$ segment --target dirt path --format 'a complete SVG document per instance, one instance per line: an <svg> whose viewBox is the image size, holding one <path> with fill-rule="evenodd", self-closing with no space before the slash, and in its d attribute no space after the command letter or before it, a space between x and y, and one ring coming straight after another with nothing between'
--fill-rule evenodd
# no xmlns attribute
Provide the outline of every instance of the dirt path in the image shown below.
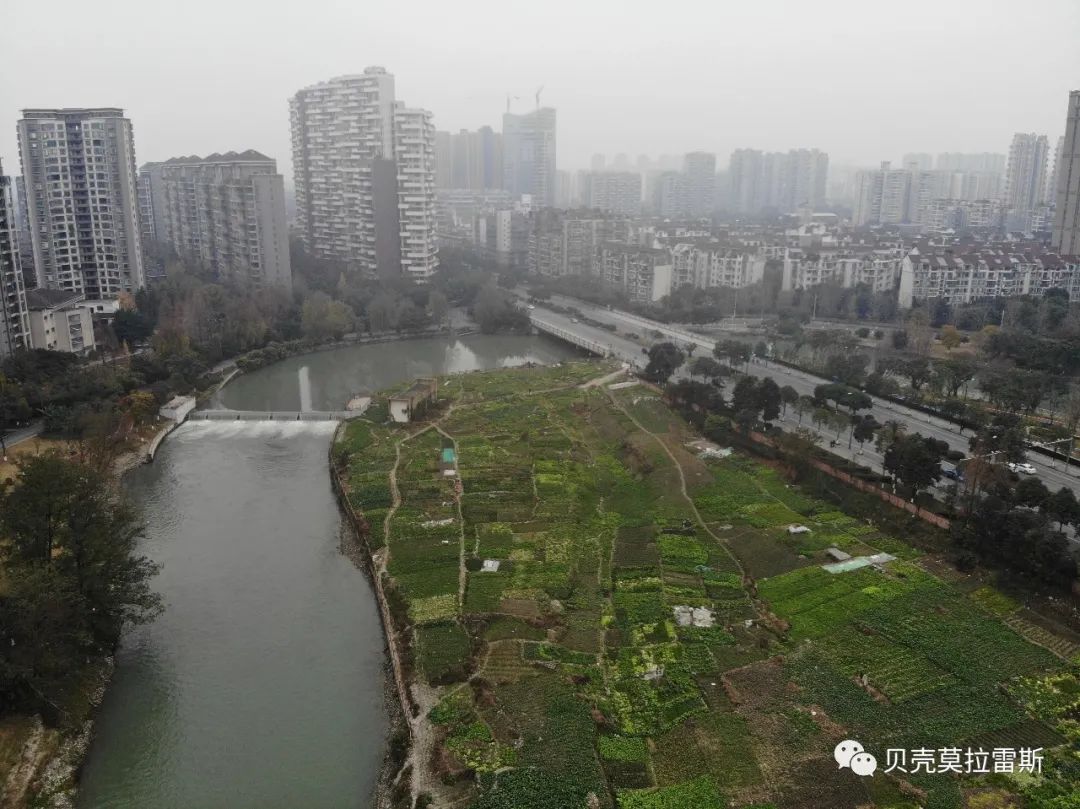
<svg viewBox="0 0 1080 809"><path fill-rule="evenodd" d="M464 612L464 601L466 584L467 580L465 563L466 553L466 541L462 508L461 503L461 496L463 488L460 477L459 462L458 454L459 450L456 438L447 432L436 422L432 425L438 433L453 443L455 461L454 465L455 473L455 494L454 499L456 507L459 526L459 584L458 603L459 611ZM449 410L444 417L449 415Z"/></svg>
<svg viewBox="0 0 1080 809"><path fill-rule="evenodd" d="M624 366L610 373L587 381L578 387L584 389L605 385L609 382L627 373L629 367L625 365Z"/></svg>
<svg viewBox="0 0 1080 809"><path fill-rule="evenodd" d="M413 802L424 792L435 797L434 806L449 806L453 804L445 799L443 784L436 776L430 764L439 744L438 734L428 719L428 714L444 694L413 677L408 684L409 692L418 709L414 717L405 705L405 718L409 725L411 740L410 751L398 779L406 767L411 768L410 788ZM455 453L455 469L458 447L456 439L441 428L440 423L451 415L454 409L452 404L442 416L421 428L395 441L395 461L388 474L392 503L383 522L384 548L375 557L377 576L387 571L391 553L391 521L403 502L396 473L401 463L403 444L433 429L453 442ZM460 532L459 563L459 606L463 603L465 583L465 539L460 500L455 492ZM391 645L392 654L396 654L396 648Z"/></svg>
<svg viewBox="0 0 1080 809"><path fill-rule="evenodd" d="M680 484L680 493L687 502L696 520L703 530L716 541L732 561L745 581L747 573L736 555L732 552L725 539L721 537L711 530L702 517L687 489L685 473L681 464L666 442L653 432L649 430L626 408L609 391L605 391L614 406L624 414L639 430L648 435L659 444L665 453L669 457L678 473Z"/></svg>

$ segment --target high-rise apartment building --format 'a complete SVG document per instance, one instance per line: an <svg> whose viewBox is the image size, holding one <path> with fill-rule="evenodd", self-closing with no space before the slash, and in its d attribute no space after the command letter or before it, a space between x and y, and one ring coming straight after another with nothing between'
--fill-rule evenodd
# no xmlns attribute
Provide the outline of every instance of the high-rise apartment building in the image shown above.
<svg viewBox="0 0 1080 809"><path fill-rule="evenodd" d="M793 212L802 208L808 208L812 211L820 210L825 203L828 172L828 154L818 149L798 149L788 151L785 170L785 175L779 207L782 212Z"/></svg>
<svg viewBox="0 0 1080 809"><path fill-rule="evenodd" d="M394 153L397 172L399 248L401 272L406 276L421 281L433 274L438 268L438 252L436 240L436 205L434 159L435 132L432 114L427 110L407 107L399 101L394 110Z"/></svg>
<svg viewBox="0 0 1080 809"><path fill-rule="evenodd" d="M31 289L36 283L36 274L33 261L33 251L29 217L28 200L23 177L20 175L14 178L16 217L18 236L19 257L25 286Z"/></svg>
<svg viewBox="0 0 1080 809"><path fill-rule="evenodd" d="M650 175L647 184L647 196L651 212L655 215L665 219L679 220L689 217L688 196L686 178L683 173L669 170Z"/></svg>
<svg viewBox="0 0 1080 809"><path fill-rule="evenodd" d="M493 190L502 188L503 177L502 136L487 125L475 131L463 130L457 133L437 132L435 140L436 186L441 189Z"/></svg>
<svg viewBox="0 0 1080 809"><path fill-rule="evenodd" d="M915 171L931 171L934 167L934 160L933 155L926 153L908 153L902 156L901 164L903 168Z"/></svg>
<svg viewBox="0 0 1080 809"><path fill-rule="evenodd" d="M1048 140L1046 136L1033 133L1015 133L1009 152L1004 201L1007 208L1019 211L1029 211L1046 201L1047 164L1048 160Z"/></svg>
<svg viewBox="0 0 1080 809"><path fill-rule="evenodd" d="M606 241L628 242L630 223L629 219L603 215L593 211L567 211L546 209L533 213L532 228L528 241L527 267L530 273L543 276L586 275L593 272L600 245Z"/></svg>
<svg viewBox="0 0 1080 809"><path fill-rule="evenodd" d="M636 216L640 214L642 190L641 175L635 172L613 172L590 172L582 174L582 185L580 192L582 203L586 208L591 208L626 216Z"/></svg>
<svg viewBox="0 0 1080 809"><path fill-rule="evenodd" d="M991 172L1003 175L1006 168L1006 155L995 153L955 153L947 152L937 154L934 168L938 170L972 172Z"/></svg>
<svg viewBox="0 0 1080 809"><path fill-rule="evenodd" d="M144 286L145 278L139 229L138 190L132 125L119 108L71 108L67 109L25 109L17 126L37 285L80 293L90 300L111 299Z"/></svg>
<svg viewBox="0 0 1080 809"><path fill-rule="evenodd" d="M898 224L909 221L911 192L913 172L900 169L892 169L890 161L883 161L879 169L861 171L857 174L855 204L852 221L855 226Z"/></svg>
<svg viewBox="0 0 1080 809"><path fill-rule="evenodd" d="M683 171L686 177L686 186L688 213L693 218L705 218L711 216L715 207L716 169L716 159L715 154L704 152L692 152L685 155Z"/></svg>
<svg viewBox="0 0 1080 809"><path fill-rule="evenodd" d="M277 172L276 161L252 149L241 153L212 154L205 157L180 157L141 167L140 180L145 186L143 197L155 229L156 239L171 245L180 256L211 271L220 277L291 288L291 269L286 221L283 177Z"/></svg>
<svg viewBox="0 0 1080 809"><path fill-rule="evenodd" d="M11 190L11 178L4 175L0 164L0 360L20 349L28 347L29 326L23 277L20 263L15 208Z"/></svg>
<svg viewBox="0 0 1080 809"><path fill-rule="evenodd" d="M797 149L786 152L765 153L752 149L738 149L732 153L728 168L729 203L736 212L756 214L767 208L774 208L782 213L791 213L803 208L818 209L825 203L828 172L828 154L817 149Z"/></svg>
<svg viewBox="0 0 1080 809"><path fill-rule="evenodd" d="M764 207L762 189L763 153L754 149L737 149L731 155L728 168L730 204L737 213L756 213Z"/></svg>
<svg viewBox="0 0 1080 809"><path fill-rule="evenodd" d="M1069 98L1065 134L1060 148L1056 172L1057 179L1055 216L1053 225L1052 244L1060 255L1080 256L1080 91L1072 91Z"/></svg>
<svg viewBox="0 0 1080 809"><path fill-rule="evenodd" d="M368 67L362 74L338 77L300 90L290 101L290 113L298 230L307 250L317 256L341 261L367 276L399 276L405 267L403 245L408 244L411 256L406 268L413 275L435 270L437 259L416 257L430 252L430 247L419 248L419 241L434 245L435 134L429 113L396 105L393 76L380 67ZM425 222L430 222L430 234L418 234ZM408 133L395 134L398 126L407 128ZM398 161L408 168L399 171ZM408 177L406 190L400 185Z"/></svg>
<svg viewBox="0 0 1080 809"><path fill-rule="evenodd" d="M453 189L454 164L453 143L453 135L449 131L436 131L435 142L436 187L440 189Z"/></svg>
<svg viewBox="0 0 1080 809"><path fill-rule="evenodd" d="M504 113L502 135L504 176L503 187L515 200L524 195L531 195L534 207L553 207L556 201L556 110L547 106L525 114Z"/></svg>

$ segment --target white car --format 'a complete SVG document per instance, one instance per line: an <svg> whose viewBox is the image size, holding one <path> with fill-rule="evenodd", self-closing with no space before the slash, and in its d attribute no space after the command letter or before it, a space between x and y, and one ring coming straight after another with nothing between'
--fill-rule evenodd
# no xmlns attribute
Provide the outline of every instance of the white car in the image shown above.
<svg viewBox="0 0 1080 809"><path fill-rule="evenodd" d="M528 307L529 311L537 309L536 308L536 306L532 304L529 304Z"/></svg>
<svg viewBox="0 0 1080 809"><path fill-rule="evenodd" d="M1036 468L1031 463L1025 462L1009 462L1008 465L1010 472L1017 473L1021 473L1029 475L1033 475L1037 473Z"/></svg>

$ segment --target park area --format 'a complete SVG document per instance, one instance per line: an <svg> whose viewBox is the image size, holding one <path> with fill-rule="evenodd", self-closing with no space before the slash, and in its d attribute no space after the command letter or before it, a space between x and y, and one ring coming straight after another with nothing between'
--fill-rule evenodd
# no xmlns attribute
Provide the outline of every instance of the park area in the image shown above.
<svg viewBox="0 0 1080 809"><path fill-rule="evenodd" d="M453 376L440 380L439 404L423 423L384 424L379 404L340 432L335 457L351 505L370 526L369 543L390 589L417 714L434 749L412 758L415 794L432 805L503 809L721 809L1021 807L1060 809L1080 806L1080 646L1047 631L1018 603L983 581L969 587L942 575L919 551L793 487L780 470L738 453L703 455L701 439L646 385L621 385L610 362L583 362ZM887 748L1041 748L1041 773L883 773ZM833 748L844 739L857 739L880 763L876 775L863 778L834 761ZM829 567L837 558L885 560Z"/></svg>

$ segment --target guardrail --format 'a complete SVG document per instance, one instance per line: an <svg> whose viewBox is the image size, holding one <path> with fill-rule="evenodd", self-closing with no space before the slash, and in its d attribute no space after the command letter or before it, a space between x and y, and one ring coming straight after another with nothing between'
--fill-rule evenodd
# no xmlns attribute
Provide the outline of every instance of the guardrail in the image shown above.
<svg viewBox="0 0 1080 809"><path fill-rule="evenodd" d="M560 326L530 315L530 320L533 326L541 331L564 340L606 358L614 353L613 348L609 345L592 340Z"/></svg>

